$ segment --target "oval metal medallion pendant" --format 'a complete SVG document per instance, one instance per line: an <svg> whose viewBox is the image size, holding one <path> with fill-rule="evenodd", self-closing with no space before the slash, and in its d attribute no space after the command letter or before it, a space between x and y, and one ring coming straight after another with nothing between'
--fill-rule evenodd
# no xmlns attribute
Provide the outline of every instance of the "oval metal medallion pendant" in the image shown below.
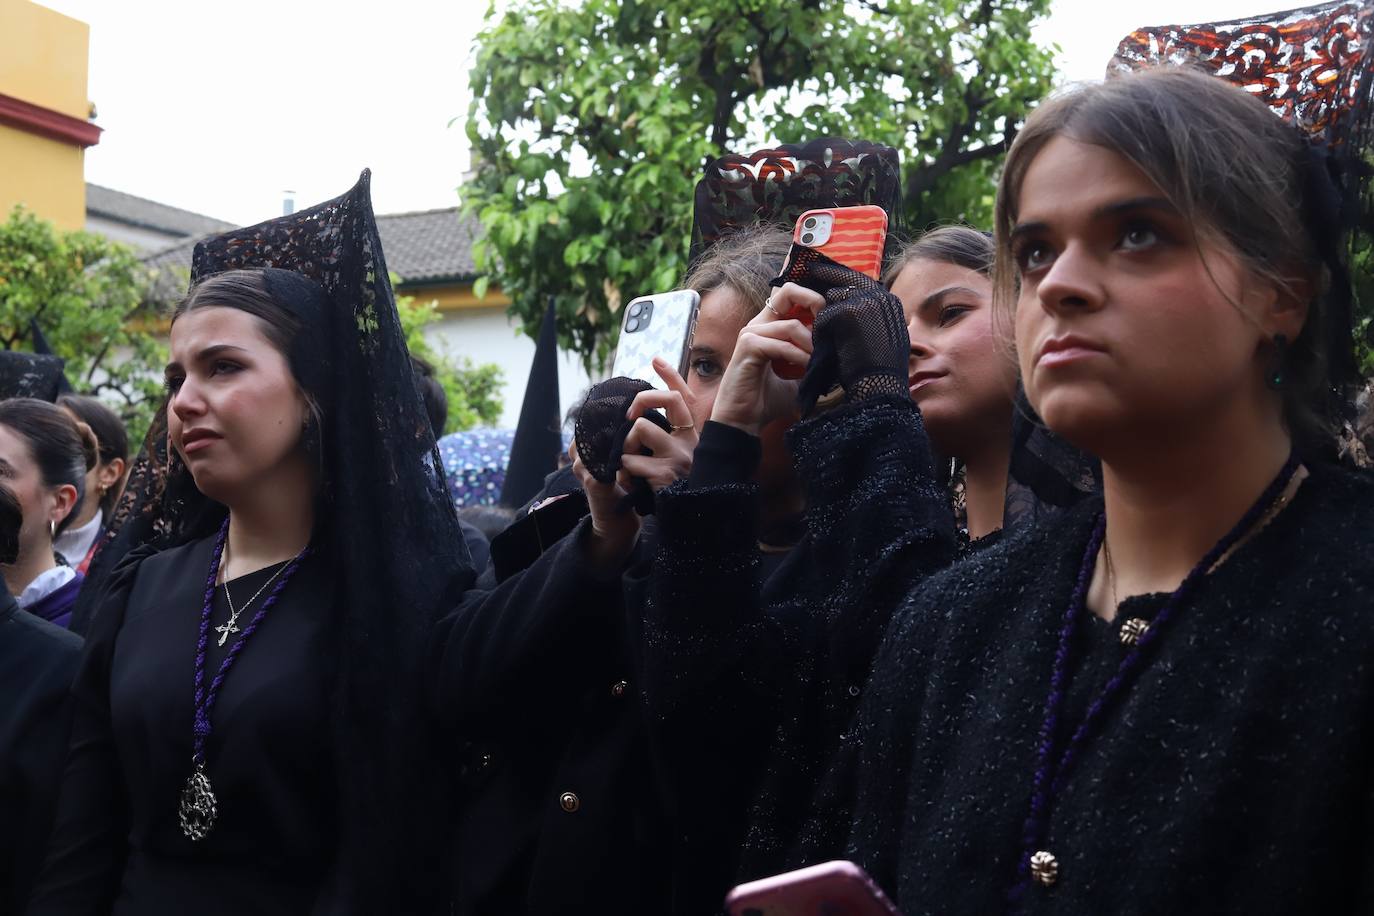
<svg viewBox="0 0 1374 916"><path fill-rule="evenodd" d="M205 773L203 764L198 764L181 792L179 815L180 825L183 832L191 841L203 840L210 832L217 817L217 802L209 780Z"/></svg>

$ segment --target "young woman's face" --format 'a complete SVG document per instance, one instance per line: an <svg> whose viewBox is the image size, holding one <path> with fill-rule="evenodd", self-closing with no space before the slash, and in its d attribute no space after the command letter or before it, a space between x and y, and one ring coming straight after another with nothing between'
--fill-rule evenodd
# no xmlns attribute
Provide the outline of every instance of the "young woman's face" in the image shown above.
<svg viewBox="0 0 1374 916"><path fill-rule="evenodd" d="M738 336L746 321L742 319L738 295L731 287L720 287L702 294L696 328L689 357L689 368L686 381L694 396L690 406L698 431L709 418L724 370L732 357Z"/></svg>
<svg viewBox="0 0 1374 916"><path fill-rule="evenodd" d="M17 499L24 514L19 539L19 559L35 556L37 551L52 551L51 529L53 525L59 524L74 508L76 489L69 485L54 487L46 486L28 441L11 428L0 424L0 478Z"/></svg>
<svg viewBox="0 0 1374 916"><path fill-rule="evenodd" d="M1274 288L1256 282L1231 252L1198 239L1189 225L1139 169L1112 151L1059 136L1049 142L1028 167L1020 193L1018 221L1011 234L1011 250L1021 278L1015 325L1021 373L1030 401L1047 425L1076 445L1107 458L1110 451L1181 435L1214 422L1240 398L1264 398L1262 359L1267 346L1260 325L1277 300Z"/></svg>
<svg viewBox="0 0 1374 916"><path fill-rule="evenodd" d="M1005 443L1010 435L1010 420L1016 380L1016 365L997 345L992 325L991 283L983 274L957 265L929 260L914 260L904 267L893 282L892 292L902 303L910 339L908 371L911 397L919 407L936 448L945 456L966 458L968 450L994 440Z"/></svg>
<svg viewBox="0 0 1374 916"><path fill-rule="evenodd" d="M289 463L303 460L301 437L308 410L287 361L263 333L258 319L245 311L226 307L201 307L178 317L171 330L171 360L165 372L170 396L168 420L170 442L185 462L199 490L217 501L229 502L246 488L266 481Z"/></svg>

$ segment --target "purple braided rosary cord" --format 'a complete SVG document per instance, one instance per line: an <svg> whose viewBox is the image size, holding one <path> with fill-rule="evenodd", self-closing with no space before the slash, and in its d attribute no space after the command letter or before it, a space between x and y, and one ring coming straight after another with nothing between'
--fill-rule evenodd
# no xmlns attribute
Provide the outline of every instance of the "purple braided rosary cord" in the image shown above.
<svg viewBox="0 0 1374 916"><path fill-rule="evenodd" d="M1085 740L1128 681L1143 664L1145 656L1179 606L1188 598L1218 561L1270 510L1290 483L1300 464L1295 454L1290 455L1279 473L1235 526L1198 562L1167 600L1156 617L1091 704L1055 765L1054 752L1067 680L1076 621L1084 609L1098 553L1107 532L1105 514L1099 516L1086 549L1070 603L1064 615L1037 748L1037 760L1030 811L1023 828L1023 847L1018 868L1018 881L1008 894L1009 903L1017 904L1028 890L1031 878L1030 861L1045 834L1050 806L1063 786Z"/></svg>
<svg viewBox="0 0 1374 916"><path fill-rule="evenodd" d="M210 717L221 686L234 662L301 563L311 553L308 546L289 562L275 586L236 642L231 647L206 691L204 683L211 614L215 589L229 525L227 517L217 536L210 566L200 624L195 664L194 681L193 762L194 766L202 766L205 760L204 749L212 730Z"/></svg>

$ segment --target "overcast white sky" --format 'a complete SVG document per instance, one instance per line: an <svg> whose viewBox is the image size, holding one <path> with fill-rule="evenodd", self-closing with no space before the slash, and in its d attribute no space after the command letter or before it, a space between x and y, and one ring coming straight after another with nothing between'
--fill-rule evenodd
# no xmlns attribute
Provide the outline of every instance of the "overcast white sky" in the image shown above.
<svg viewBox="0 0 1374 916"><path fill-rule="evenodd" d="M467 165L467 145L462 126L469 100L466 82L472 43L487 5L484 0L396 0L362 3L351 0L237 0L232 4L171 0L41 0L43 5L91 24L89 93L105 133L86 158L86 180L244 225L280 214L283 189L293 189L301 206L331 197L350 186L363 166L372 167L374 203L379 213L455 206L456 188ZM1097 79L1120 38L1137 26L1226 19L1293 5L1291 0L1152 0L1148 4L1110 0L1054 0L1052 16L1038 27L1038 37L1061 46L1060 69L1063 80Z"/></svg>

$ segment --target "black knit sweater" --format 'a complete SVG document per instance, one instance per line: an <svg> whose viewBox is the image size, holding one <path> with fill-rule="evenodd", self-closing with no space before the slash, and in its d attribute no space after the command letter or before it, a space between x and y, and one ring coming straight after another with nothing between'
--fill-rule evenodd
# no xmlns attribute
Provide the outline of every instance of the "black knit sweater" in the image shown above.
<svg viewBox="0 0 1374 916"><path fill-rule="evenodd" d="M674 764L676 913L715 912L732 882L777 871L816 848L842 846L847 816L816 816L812 799L857 708L875 650L891 615L914 585L950 562L956 547L949 497L933 478L929 446L919 412L907 398L891 398L841 408L794 426L788 440L806 491L806 535L772 575L764 576L759 564L757 487L747 482L757 459L757 441L733 428L707 423L690 477L658 493L659 535L644 626L647 705L658 751ZM829 790L827 808L846 807L847 784Z"/></svg>
<svg viewBox="0 0 1374 916"><path fill-rule="evenodd" d="M1032 913L1151 913L1370 912L1374 896L1374 480L1356 472L1316 467L1285 511L1234 554L1169 621L1147 663L1089 739L1053 806L1043 847L1058 858L1061 876L1053 887L1032 886L1022 904ZM858 795L849 851L895 896L904 915L999 912L1015 877L1036 762L1035 749L1062 619L1100 501L1094 500L1052 524L1027 532L925 581L894 618L877 659L851 744L859 756ZM1078 632L1080 662L1071 674L1065 711L1073 728L1126 651L1117 634L1129 618L1153 619L1165 597L1128 598L1111 624L1088 614Z"/></svg>

